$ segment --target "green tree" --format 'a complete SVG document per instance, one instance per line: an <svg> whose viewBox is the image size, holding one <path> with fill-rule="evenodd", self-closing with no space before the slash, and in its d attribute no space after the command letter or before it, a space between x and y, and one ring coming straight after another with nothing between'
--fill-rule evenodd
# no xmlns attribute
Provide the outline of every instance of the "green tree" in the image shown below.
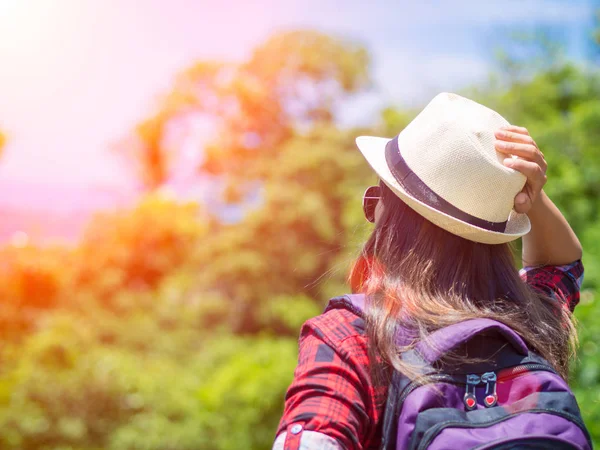
<svg viewBox="0 0 600 450"><path fill-rule="evenodd" d="M353 133L339 130L334 122L335 111L342 101L368 87L368 55L361 45L315 32L297 31L276 35L257 48L248 60L239 64L199 62L182 72L157 113L141 123L136 130L138 141L143 142L136 157L152 189L169 179L169 162L177 148L167 144L170 126L184 126L189 118L203 118L213 124L217 136L197 151L204 153L199 173L212 178L214 184L223 186L221 201L216 201L213 209L234 208L244 211L244 220L231 224L223 223L211 230L211 239L198 248L197 259L200 270L196 283L206 289L215 289L225 294L235 312L232 325L235 330L257 332L265 325L264 320L271 315L263 311L263 304L283 294L305 294L317 300L324 300L316 280L326 272L341 282L343 274L335 268L355 223L350 216L357 208L347 208L351 197L357 197L368 171L354 148ZM248 197L256 199L254 208L248 201Z"/></svg>
<svg viewBox="0 0 600 450"><path fill-rule="evenodd" d="M294 31L276 35L255 50L248 60L239 64L201 61L194 64L180 74L171 92L166 95L157 112L140 123L134 133L138 144L130 155L140 169L142 180L149 189L159 186L169 178L170 164L177 149L167 143L169 127L190 117L207 119L215 126L216 137L203 148L204 161L200 170L213 174L235 178L236 183L229 186L243 188L247 187L241 182L263 178L267 169L261 164L277 153L281 145L291 138L299 124L305 127L317 123L332 123L335 108L341 99L350 94L359 92L368 85L368 54L362 46L317 32L307 31Z"/></svg>

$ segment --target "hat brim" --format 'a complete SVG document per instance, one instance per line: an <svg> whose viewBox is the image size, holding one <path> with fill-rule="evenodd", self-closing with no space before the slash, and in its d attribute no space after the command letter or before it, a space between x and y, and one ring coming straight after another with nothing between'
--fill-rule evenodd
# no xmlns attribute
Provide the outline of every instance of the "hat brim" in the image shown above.
<svg viewBox="0 0 600 450"><path fill-rule="evenodd" d="M495 232L469 224L437 210L420 201L409 194L395 178L388 167L385 156L385 148L390 139L370 136L361 136L356 139L356 144L367 161L383 182L401 199L410 207L429 221L451 233L472 241L488 244L503 244L518 239L530 231L531 225L527 215L518 213L513 210L507 222L505 232Z"/></svg>

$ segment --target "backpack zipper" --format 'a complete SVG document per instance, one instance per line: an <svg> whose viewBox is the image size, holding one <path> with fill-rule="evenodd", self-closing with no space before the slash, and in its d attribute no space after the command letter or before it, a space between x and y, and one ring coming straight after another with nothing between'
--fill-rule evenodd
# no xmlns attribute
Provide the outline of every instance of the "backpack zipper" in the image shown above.
<svg viewBox="0 0 600 450"><path fill-rule="evenodd" d="M474 424L467 424L463 422L450 421L437 424L426 432L422 439L417 446L417 450L426 449L433 439L445 428L450 426L460 428L485 428L521 414L534 413L546 413L556 415L572 422L584 431L587 439L591 444L591 439L582 421L580 421L577 417L562 411L550 411L543 409L531 409L512 413L507 415L484 423Z"/></svg>
<svg viewBox="0 0 600 450"><path fill-rule="evenodd" d="M485 392L484 403L485 407L492 407L496 406L497 402L497 396L496 387L497 377L496 373L492 371L484 373L481 377L481 381L485 384L486 388Z"/></svg>
<svg viewBox="0 0 600 450"><path fill-rule="evenodd" d="M478 384L482 381L482 377L474 374L470 374L466 376L466 391L464 396L463 401L467 410L471 410L475 409L477 405L476 394L476 388Z"/></svg>
<svg viewBox="0 0 600 450"><path fill-rule="evenodd" d="M497 382L510 380L526 372L533 371L545 371L557 374L557 373L554 369L547 365L536 363L525 363L508 369L502 376L498 378ZM457 385L466 385L464 376L461 377L447 374L434 374L427 377L427 382L444 382ZM402 392L399 398L399 405L401 405L412 391L423 385L423 384L416 380L408 384Z"/></svg>
<svg viewBox="0 0 600 450"><path fill-rule="evenodd" d="M525 443L531 445L533 440L538 442L542 440L547 443L548 441L560 444L562 449L580 450L580 447L576 445L555 436L545 437L537 436L533 438L529 436L519 437L507 438L505 437L476 446L470 450L482 450L503 449L507 449L506 444L510 444L511 448L513 448L515 443Z"/></svg>

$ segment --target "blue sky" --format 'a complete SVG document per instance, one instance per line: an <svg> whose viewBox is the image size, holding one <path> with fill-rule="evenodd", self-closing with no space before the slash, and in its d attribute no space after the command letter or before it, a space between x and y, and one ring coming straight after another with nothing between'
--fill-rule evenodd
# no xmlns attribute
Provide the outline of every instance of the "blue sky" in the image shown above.
<svg viewBox="0 0 600 450"><path fill-rule="evenodd" d="M0 127L8 132L10 140L0 167L0 181L46 184L98 185L118 188L130 185L124 163L108 149L154 106L157 95L167 89L176 73L198 59L243 59L257 45L278 30L293 28L312 28L362 41L372 53L375 90L343 111L343 121L350 123L375 121L381 104L419 105L440 91L450 91L485 80L494 63L494 50L509 30L529 30L538 25L548 26L567 41L570 55L578 59L584 55L591 25L594 2L590 0L419 1L295 0L218 1L152 0L0 0Z"/></svg>

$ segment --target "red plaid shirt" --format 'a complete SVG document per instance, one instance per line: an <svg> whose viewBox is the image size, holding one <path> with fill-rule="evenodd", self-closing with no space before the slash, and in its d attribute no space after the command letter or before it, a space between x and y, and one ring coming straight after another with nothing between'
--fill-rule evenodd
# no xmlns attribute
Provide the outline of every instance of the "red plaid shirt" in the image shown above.
<svg viewBox="0 0 600 450"><path fill-rule="evenodd" d="M363 319L346 309L333 309L306 322L301 331L299 346L299 358L293 381L286 395L284 413L276 435L288 432L279 438L275 448L289 450L320 448L376 449L380 446L382 417L386 399L387 386L375 386L370 376L367 338ZM521 276L530 286L560 301L572 311L579 301L579 292L583 276L583 265L578 261L566 266L550 266L522 269Z"/></svg>

